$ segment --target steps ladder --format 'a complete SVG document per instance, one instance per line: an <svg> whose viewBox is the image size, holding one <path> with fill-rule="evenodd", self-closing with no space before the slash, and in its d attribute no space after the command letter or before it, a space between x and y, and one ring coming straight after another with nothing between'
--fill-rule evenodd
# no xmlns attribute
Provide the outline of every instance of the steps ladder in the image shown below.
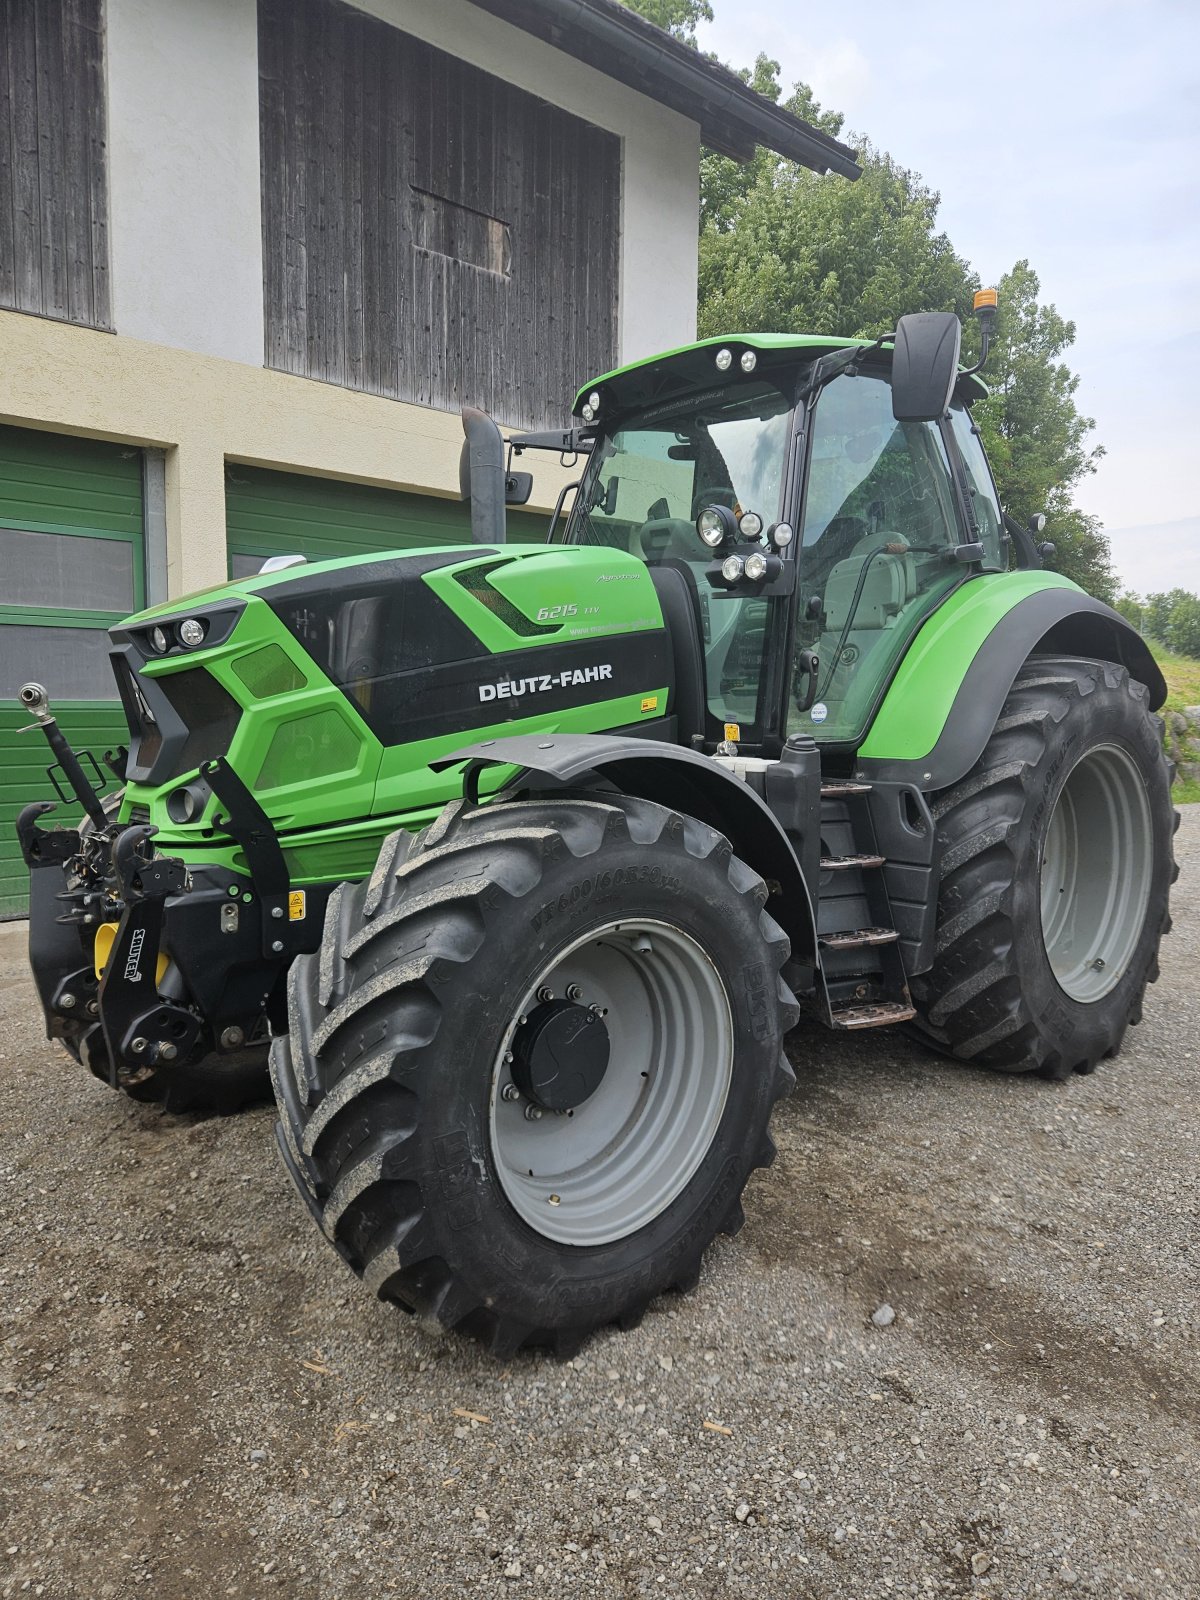
<svg viewBox="0 0 1200 1600"><path fill-rule="evenodd" d="M831 780L821 783L821 853L817 900L818 941L823 969L817 999L821 1020L836 1030L858 1030L904 1022L915 1017L883 876L884 856L878 853L868 800L872 785L851 780Z"/></svg>

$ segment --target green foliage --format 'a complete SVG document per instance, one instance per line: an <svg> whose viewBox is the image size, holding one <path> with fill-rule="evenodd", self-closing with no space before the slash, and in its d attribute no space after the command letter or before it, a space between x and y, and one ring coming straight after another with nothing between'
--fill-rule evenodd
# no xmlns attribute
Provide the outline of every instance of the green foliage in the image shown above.
<svg viewBox="0 0 1200 1600"><path fill-rule="evenodd" d="M986 376L992 394L973 408L1006 509L1021 522L1042 511L1048 517L1044 538L1056 544L1056 553L1047 563L1104 601L1116 598L1116 581L1110 563L1107 540L1098 521L1073 505L1073 492L1083 478L1092 473L1104 450L1087 444L1093 421L1079 412L1074 401L1079 379L1060 358L1075 340L1075 326L1060 315L1055 306L1039 303L1040 282L1027 261L1021 260L998 283L1000 303Z"/></svg>
<svg viewBox="0 0 1200 1600"><path fill-rule="evenodd" d="M1138 595L1131 593L1121 593L1113 603L1115 609L1134 627L1141 631L1145 629L1145 618L1146 608Z"/></svg>
<svg viewBox="0 0 1200 1600"><path fill-rule="evenodd" d="M713 12L708 0L621 0L627 7L683 42L695 45L695 28L700 21L712 22Z"/></svg>
<svg viewBox="0 0 1200 1600"><path fill-rule="evenodd" d="M1176 602L1171 611L1168 624L1167 641L1172 651L1191 658L1200 658L1200 598L1189 594Z"/></svg>

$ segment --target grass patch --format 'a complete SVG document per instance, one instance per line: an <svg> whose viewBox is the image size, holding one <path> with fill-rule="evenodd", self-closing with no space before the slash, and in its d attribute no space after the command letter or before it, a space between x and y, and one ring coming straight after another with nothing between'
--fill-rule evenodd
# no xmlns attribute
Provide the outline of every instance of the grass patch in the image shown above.
<svg viewBox="0 0 1200 1600"><path fill-rule="evenodd" d="M1166 682L1168 694L1161 712L1180 711L1200 704L1200 661L1176 654L1155 641L1147 640ZM1172 787L1172 799L1177 804L1188 804L1200 802L1200 781L1179 778Z"/></svg>

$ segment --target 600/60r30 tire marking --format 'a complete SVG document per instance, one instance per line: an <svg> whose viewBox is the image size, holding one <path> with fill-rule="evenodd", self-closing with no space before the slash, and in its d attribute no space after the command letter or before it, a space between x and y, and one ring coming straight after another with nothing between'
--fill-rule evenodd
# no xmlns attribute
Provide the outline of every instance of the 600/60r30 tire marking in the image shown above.
<svg viewBox="0 0 1200 1600"><path fill-rule="evenodd" d="M475 811L452 805L420 839L393 835L369 884L343 887L330 901L322 952L295 962L290 975L290 1037L275 1044L272 1067L288 1164L330 1240L376 1293L507 1352L528 1343L567 1352L598 1325L635 1322L655 1293L694 1284L704 1250L715 1234L741 1225L740 1194L751 1171L774 1156L767 1128L772 1103L792 1083L781 1044L798 1011L779 973L788 951L786 936L764 912L766 888L713 829L660 806L608 793L498 803ZM607 1038L581 1088L557 1103L539 1075L587 1014ZM543 1029L537 1049L523 1052L518 1032Z"/></svg>

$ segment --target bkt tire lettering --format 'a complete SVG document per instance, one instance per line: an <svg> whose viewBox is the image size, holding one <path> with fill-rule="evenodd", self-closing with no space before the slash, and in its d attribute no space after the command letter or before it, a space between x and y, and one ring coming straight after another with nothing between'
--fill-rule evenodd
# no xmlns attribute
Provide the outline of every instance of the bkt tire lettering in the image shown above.
<svg viewBox="0 0 1200 1600"><path fill-rule="evenodd" d="M493 684L479 684L479 700L484 702L546 692L552 689L591 684L612 679L613 671L610 663L580 668L569 668L556 673L535 675Z"/></svg>

